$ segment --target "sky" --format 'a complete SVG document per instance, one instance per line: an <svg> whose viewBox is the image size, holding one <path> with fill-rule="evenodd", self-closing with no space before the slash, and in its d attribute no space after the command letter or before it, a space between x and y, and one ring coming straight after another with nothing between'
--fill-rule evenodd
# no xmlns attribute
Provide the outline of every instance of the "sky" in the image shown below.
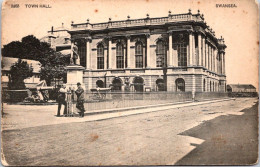
<svg viewBox="0 0 260 167"><path fill-rule="evenodd" d="M133 19L145 18L147 13L152 17L164 17L168 15L168 11L171 10L172 14L188 13L188 9L192 9L192 13L197 13L198 8L201 14L204 14L205 22L215 31L218 38L223 37L227 46L226 51L226 66L227 84L252 84L258 88L258 66L259 44L259 37L258 4L253 0L181 0L117 0L40 0L8 0L2 3L2 46L14 40L21 40L22 37L32 34L39 38L45 36L52 26L59 28L63 22L64 26L70 28L71 20L75 23L84 23L88 18L91 23L107 22L110 16L113 21L127 19L128 14ZM52 8L29 8L28 4L46 4ZM235 4L235 8L217 8L215 4ZM19 4L19 8L11 8L12 4Z"/></svg>

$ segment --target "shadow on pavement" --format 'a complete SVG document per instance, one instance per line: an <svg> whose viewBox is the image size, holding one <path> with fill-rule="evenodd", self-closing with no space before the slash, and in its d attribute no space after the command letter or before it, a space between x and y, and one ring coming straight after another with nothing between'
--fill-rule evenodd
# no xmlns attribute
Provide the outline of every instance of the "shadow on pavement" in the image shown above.
<svg viewBox="0 0 260 167"><path fill-rule="evenodd" d="M191 145L197 147L181 159L177 161L175 165L245 165L249 164L251 165L257 162L258 156L258 102L255 105L248 109L241 110L245 113L242 115L234 115L220 116L212 120L208 121L193 128L183 132L178 135L183 135L198 138L205 140L202 144L198 145L191 143Z"/></svg>

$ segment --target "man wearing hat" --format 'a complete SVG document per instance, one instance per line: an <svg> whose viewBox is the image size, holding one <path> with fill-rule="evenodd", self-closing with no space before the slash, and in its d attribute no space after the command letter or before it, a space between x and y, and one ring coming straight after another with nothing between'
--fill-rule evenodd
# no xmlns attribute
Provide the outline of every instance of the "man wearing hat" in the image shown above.
<svg viewBox="0 0 260 167"><path fill-rule="evenodd" d="M63 115L66 116L67 114L67 110L66 99L65 101L66 97L66 84L63 84L59 90L58 92L57 103L58 101L58 106L57 117L60 117L60 114L61 106L64 105L64 110Z"/></svg>
<svg viewBox="0 0 260 167"><path fill-rule="evenodd" d="M82 87L81 88L81 83L78 82L77 85L77 90L75 92L77 96L77 100L76 109L77 107L80 111L79 114L80 117L84 117L85 108L84 107L84 91Z"/></svg>

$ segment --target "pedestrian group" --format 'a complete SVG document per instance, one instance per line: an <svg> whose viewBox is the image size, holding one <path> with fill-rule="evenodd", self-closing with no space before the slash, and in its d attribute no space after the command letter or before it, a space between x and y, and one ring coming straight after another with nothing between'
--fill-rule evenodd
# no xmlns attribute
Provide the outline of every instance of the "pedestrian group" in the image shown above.
<svg viewBox="0 0 260 167"><path fill-rule="evenodd" d="M60 112L62 104L63 106L64 104L64 109L63 116L65 117L70 116L74 116L73 106L74 98L74 93L75 93L77 97L76 106L77 110L78 108L79 117L82 118L84 117L85 108L84 107L84 90L81 86L81 83L78 82L77 85L77 89L75 90L72 88L66 89L66 85L64 83L61 87L58 92L57 103L58 101L58 106L57 117L59 117L61 116Z"/></svg>

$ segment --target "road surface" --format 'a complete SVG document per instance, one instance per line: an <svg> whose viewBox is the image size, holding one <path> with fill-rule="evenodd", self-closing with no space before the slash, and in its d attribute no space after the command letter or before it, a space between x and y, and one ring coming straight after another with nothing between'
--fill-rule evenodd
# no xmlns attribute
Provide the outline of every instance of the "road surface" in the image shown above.
<svg viewBox="0 0 260 167"><path fill-rule="evenodd" d="M88 121L78 118L59 118L55 117L55 119L66 119L66 121L57 120L57 124L51 124L23 127L25 126L11 128L7 121L5 121L7 129L2 132L3 148L2 163L12 165L92 165L190 165L201 164L208 165L251 164L257 162L258 141L257 137L258 127L258 122L257 112L258 106L257 99L249 98L240 98L240 99L200 105L170 109L135 115L131 115L103 120ZM26 124L37 125L34 123L42 119L48 122L45 112L53 112L42 106L35 109L28 107L26 109L21 106L13 108L10 106L5 109L6 114L3 120L8 120L8 117L21 117L27 112L35 118L30 121L26 120ZM68 121L69 119L78 121Z"/></svg>

